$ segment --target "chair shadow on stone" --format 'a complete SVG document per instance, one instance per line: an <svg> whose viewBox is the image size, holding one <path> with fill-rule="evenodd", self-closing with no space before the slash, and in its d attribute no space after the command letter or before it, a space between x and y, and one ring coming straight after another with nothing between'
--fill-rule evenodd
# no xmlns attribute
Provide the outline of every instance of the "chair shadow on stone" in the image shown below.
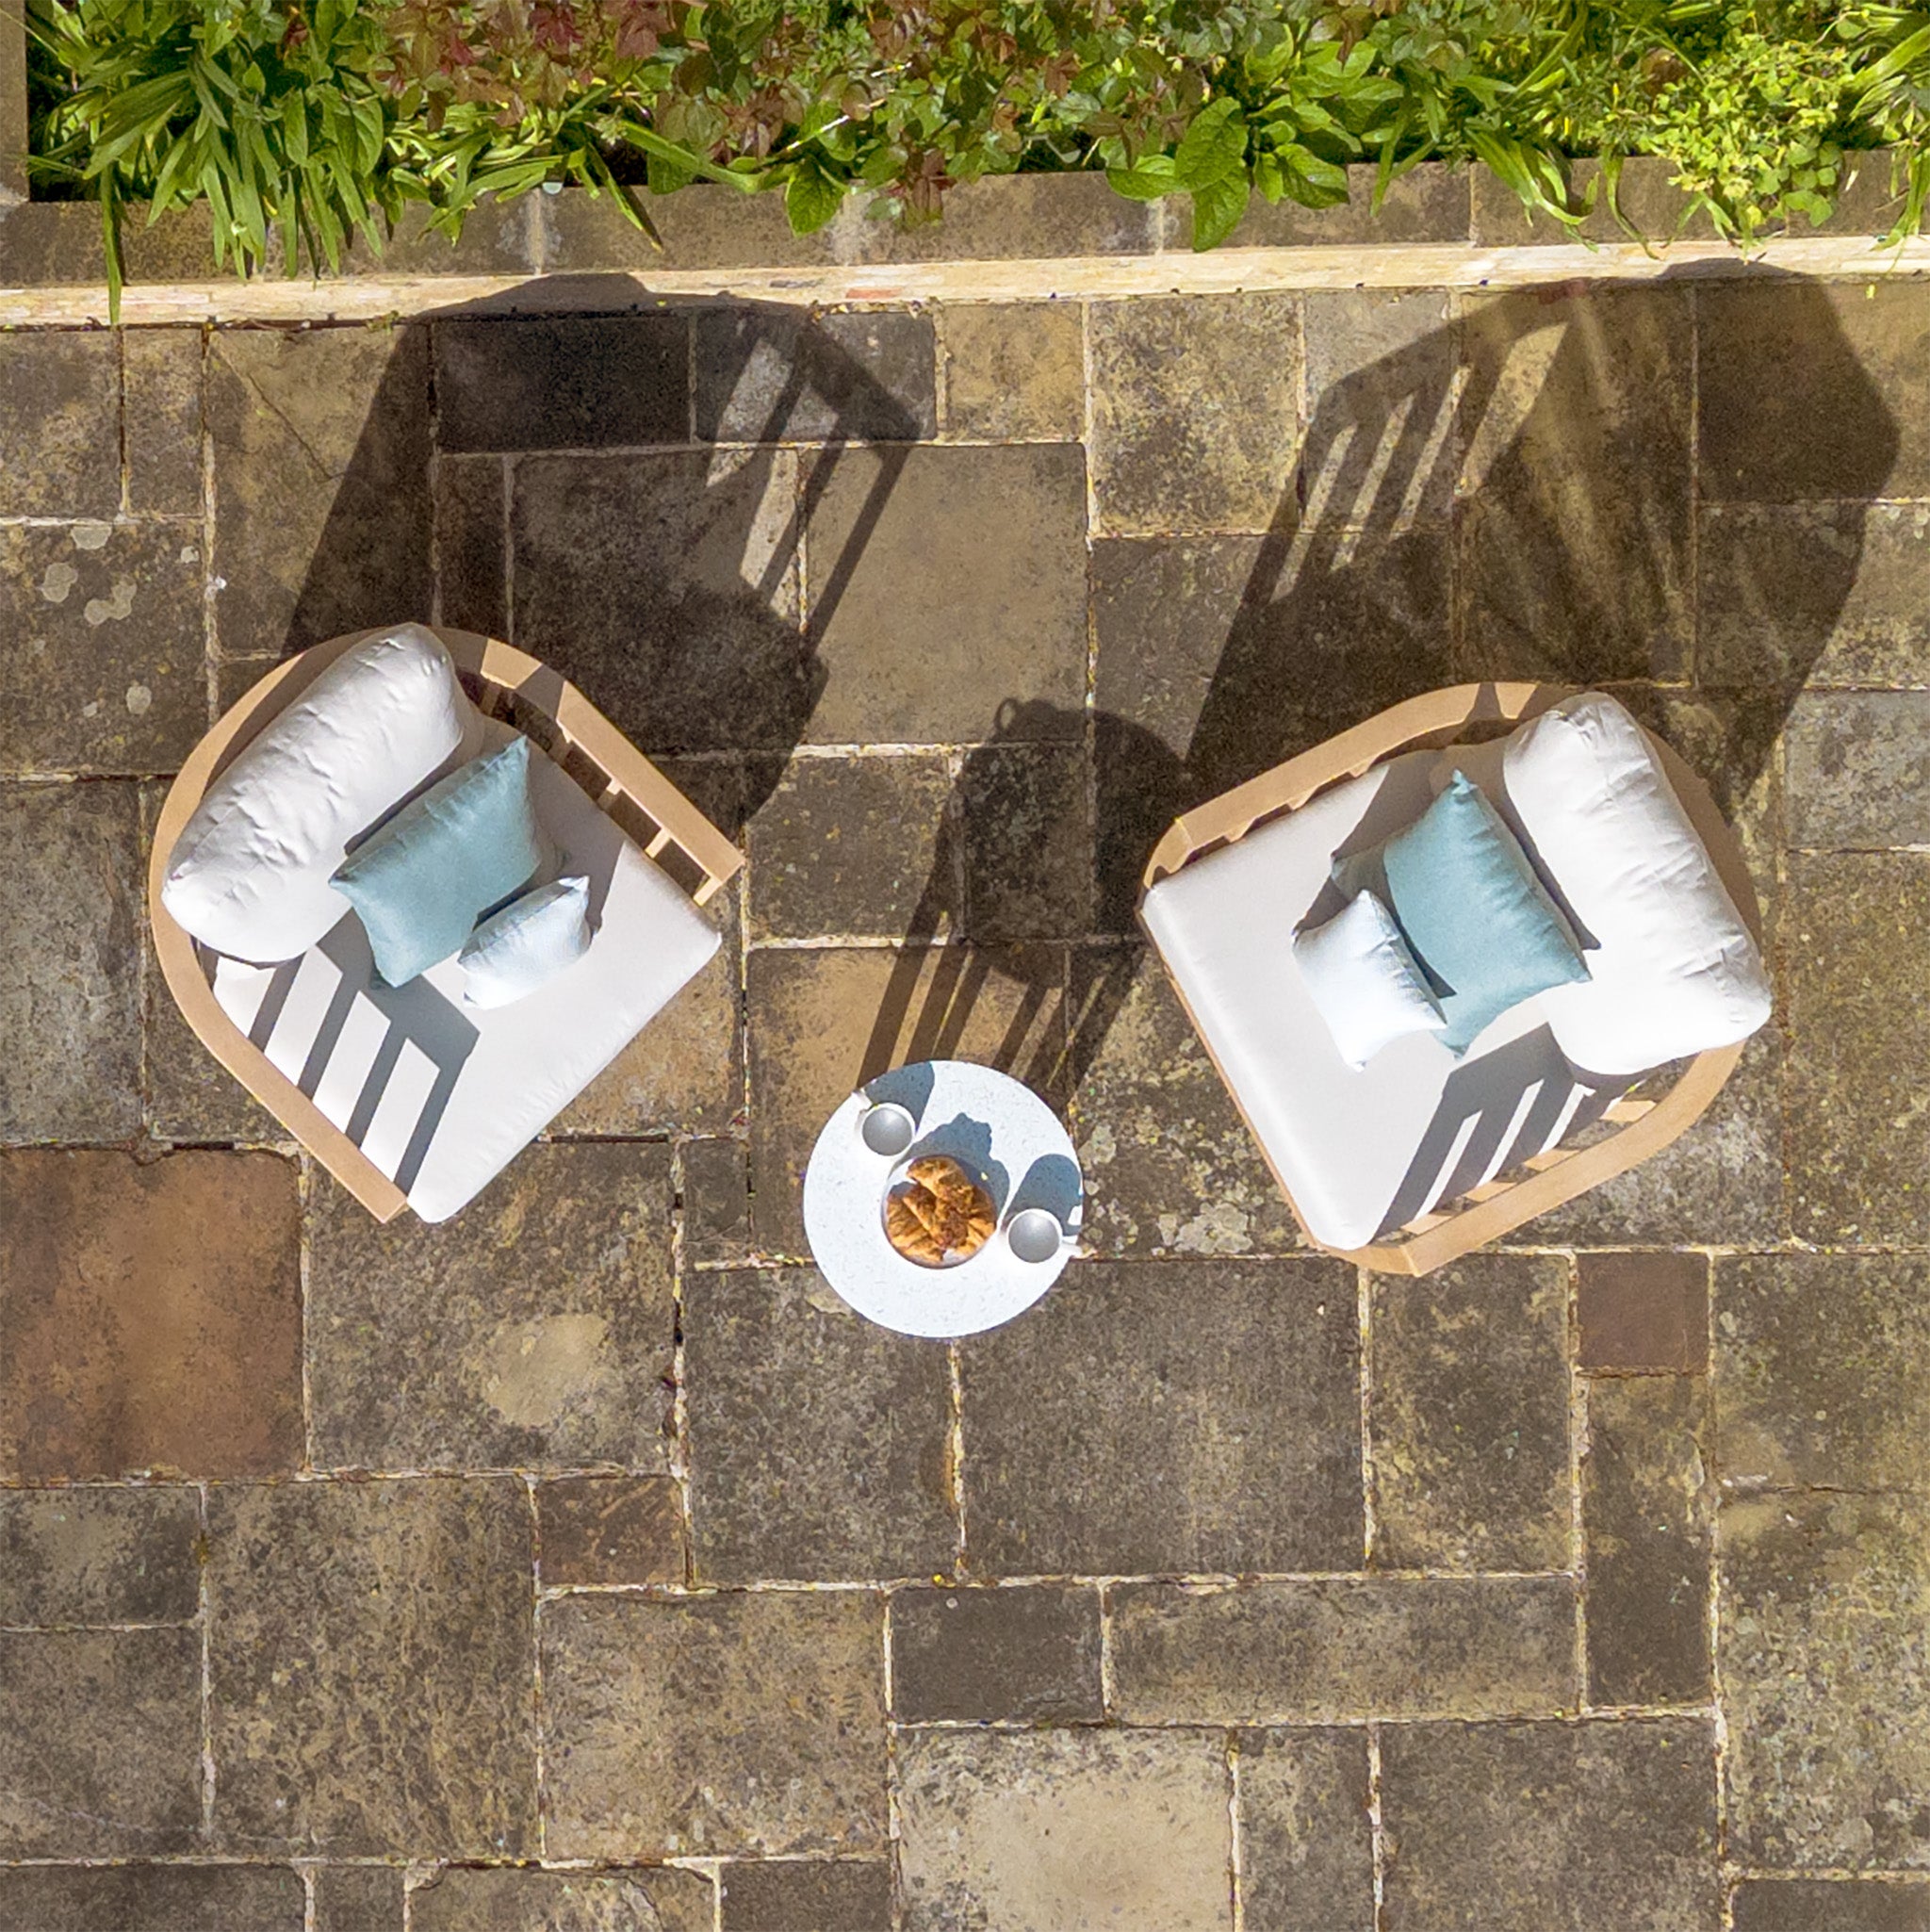
<svg viewBox="0 0 1930 1932"><path fill-rule="evenodd" d="M1081 721L1091 763L1091 932L1070 974L1042 949L1015 955L974 948L926 990L943 1003L937 1025L919 1013L922 948L938 939L958 855L941 849L867 1043L865 1071L908 1039L920 1046L962 1035L973 998L995 976L1022 981L1022 1009L1060 1003L1062 1050L1012 1027L1000 1062L1063 1102L1090 1070L1144 963L1134 917L1147 859L1174 817L1402 700L1456 682L1503 679L1611 687L1704 777L1726 816L1744 810L1856 579L1867 499L1880 496L1897 453L1897 429L1816 284L1760 270L1748 278L1789 310L1809 378L1829 400L1828 448L1810 461L1805 494L1833 499L1828 541L1807 539L1803 612L1756 647L1699 664L1694 654L1696 508L1691 467L1692 295L1678 275L1623 289L1568 287L1497 296L1336 381L1317 398L1292 485L1266 533L1200 545L1240 565L1220 581L1176 565L1181 540L1153 540L1127 598L1195 598L1203 611L1147 626L1162 662L1126 667L1167 709L1155 719L1098 708ZM1011 745L1066 733L1008 699L967 761L947 827L954 840L978 765ZM1098 646L1104 692L1110 645L1102 611Z"/></svg>
<svg viewBox="0 0 1930 1932"><path fill-rule="evenodd" d="M426 616L512 642L561 672L733 837L756 810L801 736L826 681L801 611L803 530L851 443L876 446L875 472L837 553L811 560L811 622L821 628L842 597L904 465L906 447L932 427L844 347L835 316L820 323L793 307L736 302L640 302L626 277L559 277L523 287L509 297L438 312L400 329L297 590L248 635L223 638L223 655L266 661L364 626Z"/></svg>

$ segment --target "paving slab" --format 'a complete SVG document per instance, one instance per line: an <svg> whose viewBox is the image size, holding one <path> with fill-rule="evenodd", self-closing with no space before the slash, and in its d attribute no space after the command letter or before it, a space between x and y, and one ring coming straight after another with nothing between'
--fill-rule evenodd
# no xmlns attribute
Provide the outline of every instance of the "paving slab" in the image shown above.
<svg viewBox="0 0 1930 1932"><path fill-rule="evenodd" d="M765 1578L835 1581L950 1572L957 1561L957 1529L952 1498L950 1389L944 1351L926 1341L891 1334L851 1312L812 1269L693 1273L684 1281L681 1323L695 1579L701 1584L743 1584Z"/></svg>
<svg viewBox="0 0 1930 1932"><path fill-rule="evenodd" d="M676 1483L667 1476L571 1476L539 1483L535 1491L539 1531L540 1573L544 1586L680 1585L686 1580L687 1562L683 1510Z"/></svg>
<svg viewBox="0 0 1930 1932"><path fill-rule="evenodd" d="M813 744L974 744L996 737L1075 740L1083 735L1086 674L1086 463L1077 443L836 450L813 458L806 479L810 627L825 682L806 733Z"/></svg>
<svg viewBox="0 0 1930 1932"><path fill-rule="evenodd" d="M1576 1708L1573 1583L1566 1578L1356 1577L1267 1581L1237 1587L1129 1582L1113 1588L1111 1643L1117 1710L1126 1723L1323 1724L1369 1717L1553 1715Z"/></svg>
<svg viewBox="0 0 1930 1932"><path fill-rule="evenodd" d="M1382 1732L1382 1812L1389 1843L1382 1920L1388 1932L1416 1932L1448 1924L1480 1924L1489 1932L1590 1932L1606 1925L1655 1928L1655 1932L1716 1932L1722 1922L1716 1847L1714 1739L1705 1721L1643 1720L1569 1724L1431 1725L1389 1727Z"/></svg>
<svg viewBox="0 0 1930 1932"><path fill-rule="evenodd" d="M965 755L958 784L966 928L973 939L989 943L1080 938L1093 929L1092 840L1089 791L1091 766L1083 745L990 745Z"/></svg>
<svg viewBox="0 0 1930 1932"><path fill-rule="evenodd" d="M115 1476L149 1469L225 1478L291 1472L303 1460L297 1176L293 1164L271 1154L193 1151L142 1163L121 1152L44 1151L0 1154L0 1470L18 1480Z"/></svg>
<svg viewBox="0 0 1930 1932"><path fill-rule="evenodd" d="M615 1872L450 1868L410 1889L408 1904L410 1932L713 1932L716 1909L714 1888L706 1874L686 1870L634 1867Z"/></svg>
<svg viewBox="0 0 1930 1932"><path fill-rule="evenodd" d="M1595 1706L1703 1704L1710 1698L1709 1599L1715 1485L1708 1390L1700 1377L1645 1377L1592 1381L1587 1391L1588 1446L1580 1484L1586 1581L1584 1608L1589 1702Z"/></svg>
<svg viewBox="0 0 1930 1932"><path fill-rule="evenodd" d="M315 1452L319 1465L394 1469L613 1464L632 1467L664 1467L674 1341L671 1156L667 1146L609 1142L529 1148L455 1220L432 1225L406 1215L378 1224L344 1188L321 1182L310 1205L307 1334Z"/></svg>
<svg viewBox="0 0 1930 1932"><path fill-rule="evenodd" d="M1930 862L1922 854L1792 854L1790 860L1783 1017L1790 1041L1785 1114L1792 1234L1802 1240L1826 1246L1921 1245L1930 1228L1930 1189L1924 1187L1920 1137L1911 1129L1920 1088L1918 1070L1930 1060L1930 1015L1914 997L1930 926Z"/></svg>
<svg viewBox="0 0 1930 1932"><path fill-rule="evenodd" d="M1930 442L1923 436L1930 393L1922 348L1930 319L1924 291L1901 283L1824 282L1776 277L1712 285L1697 290L1702 494L1708 501L1786 502L1920 496L1930 474Z"/></svg>
<svg viewBox="0 0 1930 1932"><path fill-rule="evenodd" d="M118 338L108 332L8 332L0 364L0 516L113 517L121 507L121 380Z"/></svg>
<svg viewBox="0 0 1930 1932"><path fill-rule="evenodd" d="M405 1914L403 1869L397 1865L323 1866L312 1869L314 1912L312 1932L401 1932Z"/></svg>
<svg viewBox="0 0 1930 1932"><path fill-rule="evenodd" d="M896 1591L891 1600L893 1713L900 1722L1006 1719L1048 1722L1095 1722L1103 1718L1101 1594L1089 1586L1034 1585L998 1589L923 1588Z"/></svg>
<svg viewBox="0 0 1930 1932"><path fill-rule="evenodd" d="M686 1262L729 1262L748 1259L750 1251L749 1160L747 1145L738 1139L706 1138L686 1141L680 1150L683 1251Z"/></svg>
<svg viewBox="0 0 1930 1932"><path fill-rule="evenodd" d="M808 316L791 307L734 305L701 309L695 318L695 419L697 437L717 442L906 442L933 435L936 427L934 324L926 317L878 311Z"/></svg>
<svg viewBox="0 0 1930 1932"><path fill-rule="evenodd" d="M1230 1793L1225 1741L1221 1733L1175 1729L1156 1732L1059 1730L1027 1732L908 1731L899 1741L900 1868L905 1932L940 1932L960 1924L1005 1932L1232 1932Z"/></svg>
<svg viewBox="0 0 1930 1932"><path fill-rule="evenodd" d="M1922 1256L1786 1254L1724 1257L1716 1263L1715 1392L1723 1479L1731 1486L1921 1492L1921 1444L1930 1415L1924 1377L1930 1359L1930 1265Z"/></svg>
<svg viewBox="0 0 1930 1932"><path fill-rule="evenodd" d="M943 401L943 437L948 440L1076 442L1083 436L1085 411L1085 335L1083 307L1073 302L964 305L943 308L938 316L940 370Z"/></svg>
<svg viewBox="0 0 1930 1932"><path fill-rule="evenodd" d="M0 1627L187 1622L198 1615L200 1574L195 1547L201 1531L198 1492L187 1487L145 1486L135 1488L75 1487L0 1491Z"/></svg>
<svg viewBox="0 0 1930 1932"><path fill-rule="evenodd" d="M801 1209L802 1176L823 1123L852 1090L891 1067L939 1056L998 1066L1055 1100L1064 1066L1065 953L1055 947L997 948L942 945L899 949L830 947L750 952L746 978L753 1222L759 1247L780 1254L807 1253Z"/></svg>
<svg viewBox="0 0 1930 1932"><path fill-rule="evenodd" d="M305 1893L301 1875L289 1866L240 1865L26 1866L0 1869L0 1923L32 1927L34 1932L305 1932ZM322 1922L314 1932L364 1932L360 1926L339 1927Z"/></svg>
<svg viewBox="0 0 1930 1932"><path fill-rule="evenodd" d="M1930 604L1924 596L1930 565L1930 505L1821 501L1787 504L1709 503L1700 511L1697 553L1699 620L1695 663L1697 681L1717 689L1796 691L1839 686L1913 686L1930 679Z"/></svg>
<svg viewBox="0 0 1930 1932"><path fill-rule="evenodd" d="M9 773L73 773L92 776L176 770L209 726L203 616L204 552L199 530L191 526L93 522L0 529L0 619L11 644L0 676L0 768Z"/></svg>
<svg viewBox="0 0 1930 1932"><path fill-rule="evenodd" d="M1206 297L1163 297L1091 303L1088 310L1091 450L1098 530L1108 535L1209 531L1263 531L1293 525L1297 407L1302 363L1300 299L1291 293L1268 292Z"/></svg>
<svg viewBox="0 0 1930 1932"><path fill-rule="evenodd" d="M750 931L755 941L827 935L894 938L912 930L932 938L956 925L958 898L954 850L948 826L953 774L943 753L810 757L793 758L777 778L747 828Z"/></svg>
<svg viewBox="0 0 1930 1932"><path fill-rule="evenodd" d="M512 641L569 678L646 754L746 749L786 752L798 741L825 676L808 658L798 621L797 459L789 451L761 450L530 457L515 465L512 517Z"/></svg>
<svg viewBox="0 0 1930 1932"><path fill-rule="evenodd" d="M438 621L500 638L508 632L509 518L515 467L511 460L495 454L458 454L438 450L433 512Z"/></svg>
<svg viewBox="0 0 1930 1932"><path fill-rule="evenodd" d="M1304 455L1303 520L1326 528L1369 529L1387 534L1422 521L1442 522L1451 512L1455 484L1455 401L1457 355L1448 296L1440 291L1330 290L1303 294L1306 385L1310 421Z"/></svg>
<svg viewBox="0 0 1930 1932"><path fill-rule="evenodd" d="M0 786L0 1034L10 1043L0 1071L0 1140L122 1140L139 1130L140 1105L139 909L142 901L139 797L131 783L93 782ZM87 880L90 890L76 893L75 880Z"/></svg>
<svg viewBox="0 0 1930 1932"><path fill-rule="evenodd" d="M1746 1878L1734 1889L1732 1909L1734 1932L1930 1932L1930 1884L1879 1880Z"/></svg>
<svg viewBox="0 0 1930 1932"><path fill-rule="evenodd" d="M1297 1223L1257 1145L1150 948L1076 948L1071 957L1072 1061L1077 1079L1070 1115L1088 1191L1084 1237L1088 1251L1109 1257L1206 1257L1289 1252L1301 1244Z"/></svg>
<svg viewBox="0 0 1930 1932"><path fill-rule="evenodd" d="M1730 1734L1726 1761L1730 1856L1755 1869L1930 1869L1930 1826L1920 1795L1930 1781L1930 1735L1922 1632L1930 1616L1930 1519L1921 1500L1877 1495L1801 1493L1762 1495L1725 1503L1718 1528L1720 1583L1719 1674Z"/></svg>
<svg viewBox="0 0 1930 1932"><path fill-rule="evenodd" d="M127 508L136 516L154 515L199 517L204 510L203 433L205 347L200 328L132 329L123 333L126 484Z"/></svg>
<svg viewBox="0 0 1930 1932"><path fill-rule="evenodd" d="M220 1842L259 1854L278 1849L318 1857L518 1858L537 1848L532 1520L527 1491L513 1479L421 1479L222 1487L210 1493L208 1540L210 1735L219 1785L214 1831Z"/></svg>
<svg viewBox="0 0 1930 1932"><path fill-rule="evenodd" d="M354 629L428 615L430 606L429 362L426 330L373 324L306 331L217 329L209 341L206 402L216 502L213 568L222 582L214 609L219 649L227 656L280 656Z"/></svg>
<svg viewBox="0 0 1930 1932"><path fill-rule="evenodd" d="M891 1867L881 1860L797 1860L731 1861L719 1868L722 1932L891 1932Z"/></svg>
<svg viewBox="0 0 1930 1932"><path fill-rule="evenodd" d="M1380 1275L1372 1283L1369 1429L1377 1527L1372 1560L1381 1568L1553 1570L1568 1566L1571 1549L1567 1264L1560 1259L1476 1254L1417 1280Z"/></svg>
<svg viewBox="0 0 1930 1932"><path fill-rule="evenodd" d="M0 1855L8 1858L136 1857L184 1853L202 1848L201 1633L190 1627L114 1631L0 1632Z"/></svg>
<svg viewBox="0 0 1930 1932"><path fill-rule="evenodd" d="M1268 1572L1356 1567L1362 1558L1358 1328L1354 1271L1331 1260L1251 1262L1190 1259L1158 1267L1075 1262L1042 1302L1008 1327L960 1343L967 1564L980 1577Z"/></svg>
<svg viewBox="0 0 1930 1932"><path fill-rule="evenodd" d="M1528 291L1468 303L1464 320L1463 461L1460 559L1466 675L1546 679L1586 686L1618 679L1680 676L1686 668L1693 628L1692 530L1693 311L1686 290L1654 285L1620 290Z"/></svg>
<svg viewBox="0 0 1930 1932"><path fill-rule="evenodd" d="M1577 1262L1577 1363L1583 1370L1612 1374L1682 1374L1705 1371L1709 1362L1709 1259L1701 1254L1661 1252L1581 1253Z"/></svg>
<svg viewBox="0 0 1930 1932"><path fill-rule="evenodd" d="M510 451L686 443L690 435L691 336L689 311L669 310L637 315L452 319L432 325L437 443L446 451Z"/></svg>
<svg viewBox="0 0 1930 1932"><path fill-rule="evenodd" d="M878 1853L886 1841L886 1772L882 1599L870 1591L738 1593L677 1600L580 1596L546 1605L543 1619L547 1850L551 1858L588 1858L802 1852Z"/></svg>
<svg viewBox="0 0 1930 1932"><path fill-rule="evenodd" d="M1240 1891L1244 1924L1259 1926L1319 1926L1322 1932L1374 1932L1375 1907L1367 1740L1363 1728L1253 1730L1237 1738L1237 1810L1241 1847Z"/></svg>
<svg viewBox="0 0 1930 1932"><path fill-rule="evenodd" d="M1817 849L1864 849L1930 845L1930 756L1923 747L1930 726L1930 691L1802 694L1791 709L1786 740L1789 839L1791 846Z"/></svg>

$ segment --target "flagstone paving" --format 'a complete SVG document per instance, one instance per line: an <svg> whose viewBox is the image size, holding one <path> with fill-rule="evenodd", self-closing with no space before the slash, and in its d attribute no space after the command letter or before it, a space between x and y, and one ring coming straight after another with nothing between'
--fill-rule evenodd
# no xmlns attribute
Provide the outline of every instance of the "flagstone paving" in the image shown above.
<svg viewBox="0 0 1930 1932"><path fill-rule="evenodd" d="M1465 297L1423 289L806 315L746 303L649 303L359 328L14 332L0 337L0 1927L14 1932L1922 1932L1930 1926L1930 287L1754 276ZM1611 682L1703 771L1738 825L1763 902L1780 1007L1709 1117L1663 1156L1425 1281L1372 1277L1309 1252L1132 920L1138 872L1171 815L1391 702L1476 675ZM168 778L215 714L288 651L354 626L426 616L499 633L558 664L748 851L715 964L460 1219L378 1227L213 1064L172 1010L144 929L144 857ZM844 1310L809 1261L799 1180L820 1122L862 1075L937 1053L988 1059L1025 1078L1066 1115L1089 1185L1085 1256L1018 1322L951 1347L886 1334Z"/></svg>

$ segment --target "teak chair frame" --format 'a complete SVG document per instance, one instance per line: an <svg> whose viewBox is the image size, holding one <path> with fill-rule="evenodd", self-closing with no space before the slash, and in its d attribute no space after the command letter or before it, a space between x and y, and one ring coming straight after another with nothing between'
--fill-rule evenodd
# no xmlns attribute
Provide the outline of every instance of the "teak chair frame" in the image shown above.
<svg viewBox="0 0 1930 1932"><path fill-rule="evenodd" d="M1390 1237L1356 1250L1333 1249L1314 1236L1277 1166L1268 1154L1268 1167L1310 1244L1381 1272L1428 1274L1642 1162L1673 1142L1708 1108L1738 1065L1744 1047L1739 1043L1697 1054L1660 1099L1623 1096L1610 1103L1601 1118L1611 1131L1587 1145L1553 1147L1527 1160L1518 1178L1491 1180L1415 1219ZM1447 688L1399 704L1179 817L1160 841L1143 876L1145 889L1285 812L1297 810L1329 786L1362 775L1398 753L1489 740L1574 694L1574 688L1524 682L1488 682ZM1649 735L1676 792L1751 933L1760 939L1760 910L1740 845L1699 777L1664 744ZM1237 1107L1238 1095L1211 1045L1206 1048ZM1168 972L1184 1007L1200 1031L1183 990Z"/></svg>
<svg viewBox="0 0 1930 1932"><path fill-rule="evenodd" d="M193 1033L245 1089L380 1221L388 1221L407 1206L406 1195L227 1017L202 966L198 943L167 913L160 893L179 835L211 784L257 734L339 657L384 630L373 628L319 644L275 667L228 711L187 760L159 813L149 865L149 909L156 955L170 991ZM706 904L743 866L743 854L561 674L505 643L465 630L430 626L451 654L466 692L482 712L520 729L653 859L689 876L679 880L698 906Z"/></svg>

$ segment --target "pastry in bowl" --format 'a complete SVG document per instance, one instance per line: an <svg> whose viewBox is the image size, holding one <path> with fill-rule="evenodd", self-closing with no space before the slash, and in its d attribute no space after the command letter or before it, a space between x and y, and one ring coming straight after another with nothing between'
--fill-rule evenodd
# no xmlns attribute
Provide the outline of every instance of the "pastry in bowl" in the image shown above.
<svg viewBox="0 0 1930 1932"><path fill-rule="evenodd" d="M934 1268L957 1264L978 1252L995 1229L995 1213L989 1194L956 1160L934 1154L912 1161L885 1203L885 1225L888 1237L896 1252L922 1265Z"/></svg>

